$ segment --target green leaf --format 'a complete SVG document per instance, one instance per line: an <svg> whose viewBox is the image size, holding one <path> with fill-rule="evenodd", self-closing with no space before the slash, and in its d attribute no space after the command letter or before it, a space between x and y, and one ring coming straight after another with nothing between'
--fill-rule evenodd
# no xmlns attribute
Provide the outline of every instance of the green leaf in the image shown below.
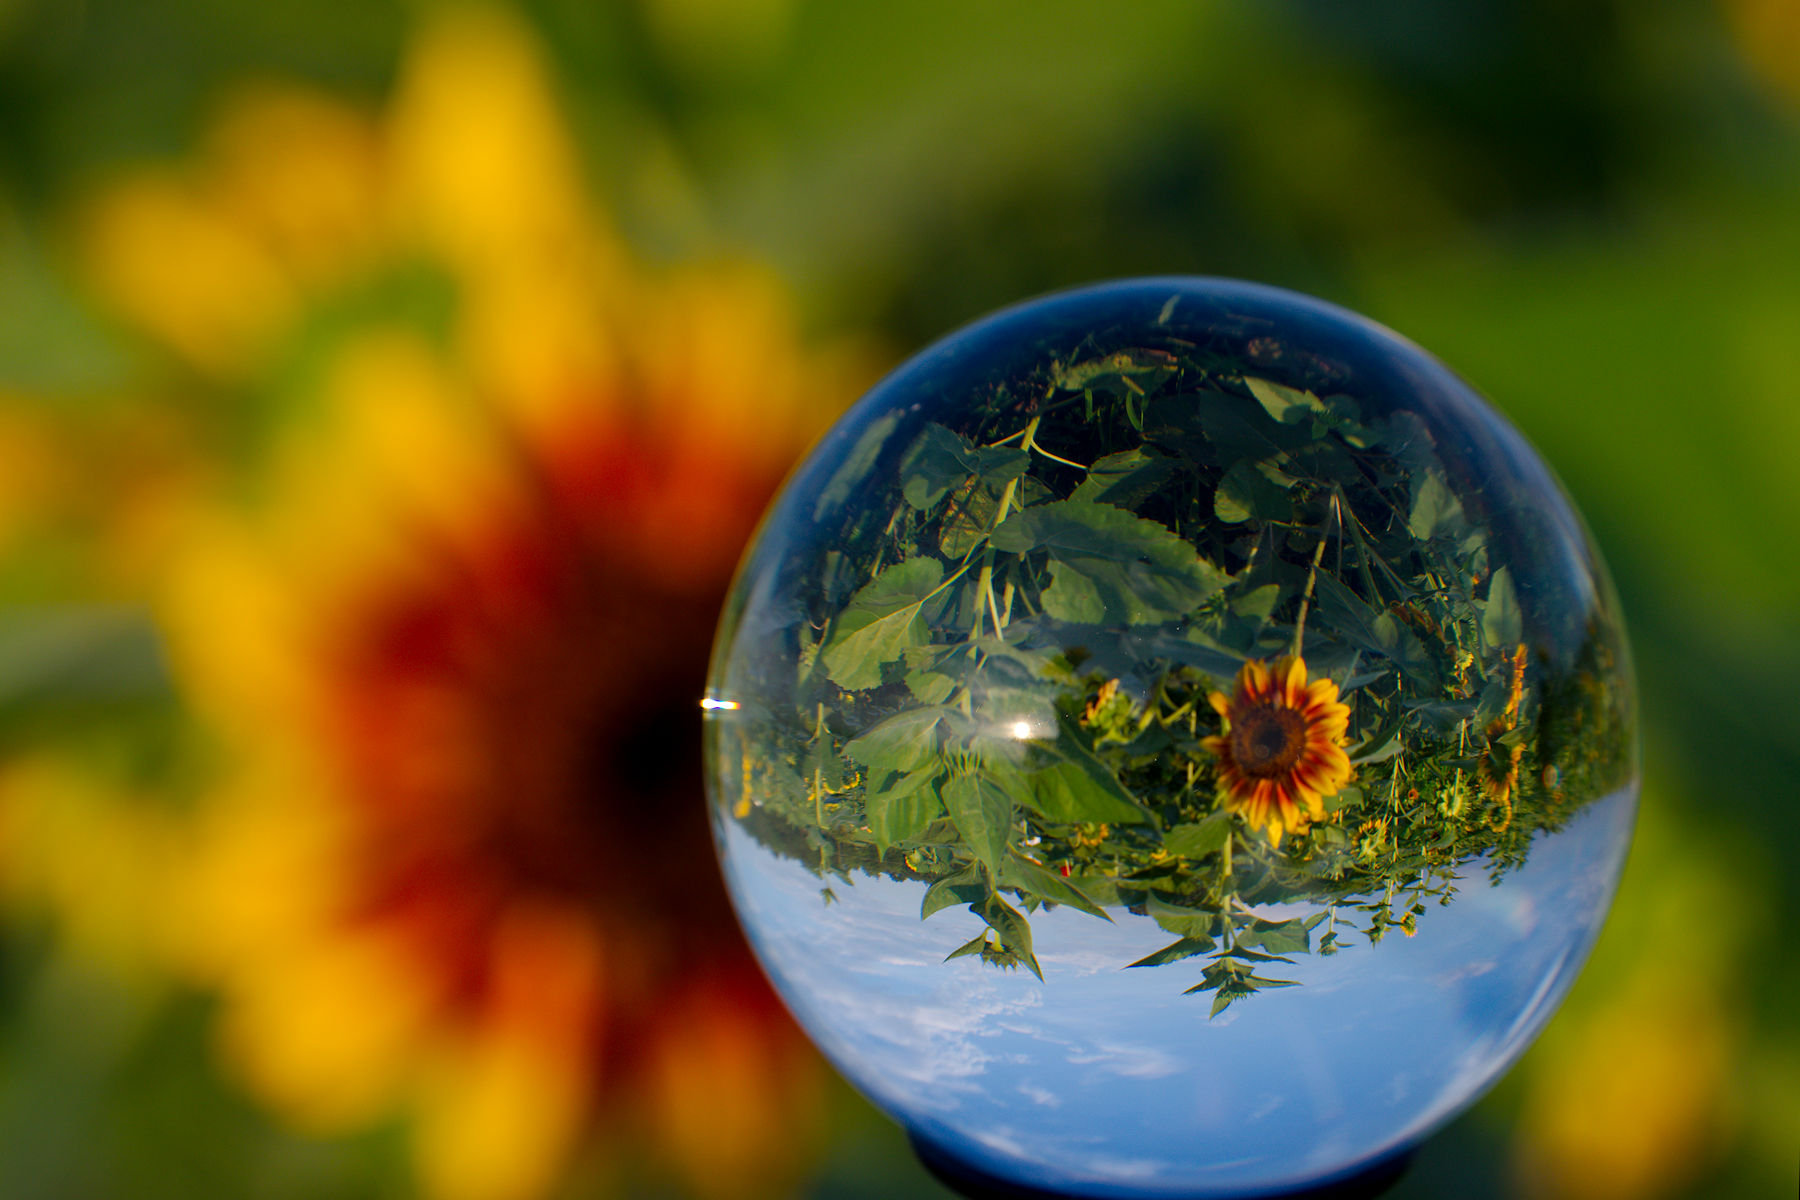
<svg viewBox="0 0 1800 1200"><path fill-rule="evenodd" d="M1127 965L1128 968L1158 966L1177 961L1215 949L1217 943L1210 937L1193 938L1184 936L1174 943Z"/></svg>
<svg viewBox="0 0 1800 1200"><path fill-rule="evenodd" d="M1066 499L1036 506L1010 516L993 534L993 545L1003 552L1021 554L1044 549L1057 559L1092 558L1120 562L1144 560L1173 571L1198 570L1199 560L1193 547L1162 525L1111 505Z"/></svg>
<svg viewBox="0 0 1800 1200"><path fill-rule="evenodd" d="M898 415L891 412L880 416L865 429L820 493L813 511L813 521L818 522L829 512L841 506L855 489L862 484L878 458L885 441L898 424ZM827 456L832 448L832 436L828 435L826 443L820 449L821 458Z"/></svg>
<svg viewBox="0 0 1800 1200"><path fill-rule="evenodd" d="M1271 956L1310 952L1310 929L1324 918L1322 913L1312 918L1301 918L1272 922L1257 918L1237 933L1236 947L1242 951L1237 957L1250 957L1250 947L1260 946L1269 954L1265 956L1256 956L1256 961L1268 961Z"/></svg>
<svg viewBox="0 0 1800 1200"><path fill-rule="evenodd" d="M1507 650L1519 644L1523 636L1523 618L1509 567L1502 566L1493 573L1482 618L1483 638L1490 649Z"/></svg>
<svg viewBox="0 0 1800 1200"><path fill-rule="evenodd" d="M936 880L928 889L922 904L921 919L926 919L945 908L958 904L967 904L973 908L979 905L990 891L978 868L971 867L952 875Z"/></svg>
<svg viewBox="0 0 1800 1200"><path fill-rule="evenodd" d="M1256 399L1227 392L1203 390L1175 398L1190 411L1185 413L1172 406L1154 414L1171 422L1178 431L1176 441L1184 453L1222 467L1243 459L1259 460L1312 443L1311 428L1274 422ZM1195 439L1193 426L1198 423L1200 437Z"/></svg>
<svg viewBox="0 0 1800 1200"><path fill-rule="evenodd" d="M1391 613L1375 610L1340 581L1321 571L1315 578L1316 592L1320 613L1347 642L1392 662L1408 677L1434 691L1438 685L1437 669L1424 646L1413 632L1400 624Z"/></svg>
<svg viewBox="0 0 1800 1200"><path fill-rule="evenodd" d="M1073 391L1091 390L1142 395L1178 370L1178 360L1168 351L1150 348L1127 348L1097 358L1059 366L1052 372L1052 383L1057 389Z"/></svg>
<svg viewBox="0 0 1800 1200"><path fill-rule="evenodd" d="M899 470L905 501L916 509L924 510L934 507L952 489L964 483L976 473L973 456L973 446L961 435L934 421L927 425L900 459Z"/></svg>
<svg viewBox="0 0 1800 1200"><path fill-rule="evenodd" d="M1113 802L1112 810L1116 815L1107 819L1121 823L1153 823L1154 819L1149 811L1128 788L1121 783L1110 766L1094 753L1075 729L1071 719L1064 718L1053 750L1082 771L1090 783Z"/></svg>
<svg viewBox="0 0 1800 1200"><path fill-rule="evenodd" d="M901 458L899 467L904 499L915 509L925 510L935 507L948 492L976 476L991 487L998 487L1022 475L1029 466L1030 457L1027 451L1014 447L978 448L961 435L940 424L930 422Z"/></svg>
<svg viewBox="0 0 1800 1200"><path fill-rule="evenodd" d="M890 565L856 593L839 616L822 657L832 681L849 690L876 687L882 682L882 666L898 661L907 648L927 642L929 634L922 616L922 604L937 589L943 578L943 564L927 555Z"/></svg>
<svg viewBox="0 0 1800 1200"><path fill-rule="evenodd" d="M904 711L881 722L850 741L844 748L849 757L869 768L908 772L937 761L938 751L938 727L946 711L938 706Z"/></svg>
<svg viewBox="0 0 1800 1200"><path fill-rule="evenodd" d="M1067 879L1025 858L1015 851L1009 854L1002 865L1000 880L1001 886L1020 889L1034 894L1042 900L1069 905L1111 923L1112 919L1104 910Z"/></svg>
<svg viewBox="0 0 1800 1200"><path fill-rule="evenodd" d="M1329 573L1321 572L1314 579L1320 614L1328 618L1331 624L1349 640L1366 649L1380 649L1373 630L1374 621L1379 614L1370 604Z"/></svg>
<svg viewBox="0 0 1800 1200"><path fill-rule="evenodd" d="M1049 565L1052 581L1042 594L1042 605L1045 612L1055 620L1084 624L1100 624L1107 621L1107 602L1095 582L1077 568L1066 562L1054 562Z"/></svg>
<svg viewBox="0 0 1800 1200"><path fill-rule="evenodd" d="M996 893L990 893L976 911L999 936L1002 942L1042 981L1043 974L1033 952L1031 929L1027 919Z"/></svg>
<svg viewBox="0 0 1800 1200"><path fill-rule="evenodd" d="M928 705L939 705L949 698L955 688L955 680L948 676L935 672L915 670L907 673L905 677L905 683L915 698Z"/></svg>
<svg viewBox="0 0 1800 1200"><path fill-rule="evenodd" d="M943 810L937 788L938 764L934 761L927 766L904 775L890 774L881 788L868 791L864 797L865 814L880 853L884 853L891 844L917 839Z"/></svg>
<svg viewBox="0 0 1800 1200"><path fill-rule="evenodd" d="M1057 620L1083 624L1136 625L1159 624L1179 618L1200 604L1199 594L1139 564L1122 564L1092 560L1051 563L1052 585L1043 592L1042 602L1046 614Z"/></svg>
<svg viewBox="0 0 1800 1200"><path fill-rule="evenodd" d="M1012 801L997 784L979 773L952 776L941 788L942 799L952 821L970 849L991 872L997 872L1006 850L1011 830L1013 809Z"/></svg>
<svg viewBox="0 0 1800 1200"><path fill-rule="evenodd" d="M1278 584L1271 583L1248 591L1231 602L1231 610L1235 615L1260 622L1266 622L1281 599L1282 587Z"/></svg>
<svg viewBox="0 0 1800 1200"><path fill-rule="evenodd" d="M998 498L989 490L971 481L954 495L941 525L939 537L940 550L948 559L959 560L965 557L986 537L998 508Z"/></svg>
<svg viewBox="0 0 1800 1200"><path fill-rule="evenodd" d="M1315 413L1322 414L1326 411L1325 404L1312 392L1292 388L1267 380L1246 376L1243 382L1272 418L1282 423L1295 423Z"/></svg>
<svg viewBox="0 0 1800 1200"><path fill-rule="evenodd" d="M988 944L989 933L984 929L982 933L951 952L945 958L946 962L962 957L980 954Z"/></svg>
<svg viewBox="0 0 1800 1200"><path fill-rule="evenodd" d="M810 785L816 779L821 787L828 791L835 792L843 790L845 782L845 770L842 756L833 748L830 737L826 736L808 745L801 761L802 775Z"/></svg>
<svg viewBox="0 0 1800 1200"><path fill-rule="evenodd" d="M1033 506L1011 516L992 533L991 544L1002 552L1024 554L1041 550L1051 557L1053 581L1043 597L1046 610L1053 618L1079 623L1154 624L1184 616L1224 587L1229 578L1199 556L1192 546L1165 527L1111 505L1068 500Z"/></svg>
<svg viewBox="0 0 1800 1200"><path fill-rule="evenodd" d="M1259 464L1244 459L1233 465L1222 478L1214 495L1214 513L1221 522L1236 524L1254 518L1261 520L1284 520L1292 516L1292 507L1287 488L1275 482Z"/></svg>
<svg viewBox="0 0 1800 1200"><path fill-rule="evenodd" d="M1031 462L1030 453L1023 449L1008 447L988 447L977 451L977 464L982 482L991 488L1001 488L1008 482L1024 475Z"/></svg>
<svg viewBox="0 0 1800 1200"><path fill-rule="evenodd" d="M1420 718L1441 734L1454 733L1458 727L1474 716L1478 702L1474 700L1454 700L1450 701L1408 702L1406 707L1409 714Z"/></svg>
<svg viewBox="0 0 1800 1200"><path fill-rule="evenodd" d="M1433 691L1437 691L1439 675L1436 666L1420 639L1412 630L1401 625L1392 613L1384 612L1378 616L1373 624L1376 649L1395 663L1403 674Z"/></svg>
<svg viewBox="0 0 1800 1200"><path fill-rule="evenodd" d="M1030 807L1052 821L1068 823L1147 824L1151 815L1107 767L1064 728L1056 743L1044 748L1063 760L1027 775Z"/></svg>
<svg viewBox="0 0 1800 1200"><path fill-rule="evenodd" d="M1093 463L1086 478L1068 498L1075 501L1101 503L1129 509L1133 508L1158 490L1174 475L1177 465L1176 460L1164 456L1147 454L1141 447L1105 456Z"/></svg>
<svg viewBox="0 0 1800 1200"><path fill-rule="evenodd" d="M1404 722L1397 714L1381 729L1372 735L1361 745L1348 753L1352 766L1385 761L1403 750L1403 743L1397 739Z"/></svg>
<svg viewBox="0 0 1800 1200"><path fill-rule="evenodd" d="M1408 529L1416 539L1425 540L1443 534L1455 534L1465 525L1461 501L1449 488L1443 476L1433 470L1416 483Z"/></svg>
<svg viewBox="0 0 1800 1200"><path fill-rule="evenodd" d="M1186 859L1198 859L1221 850L1231 835L1232 815L1221 809L1197 823L1176 826L1167 832L1164 839L1164 848L1170 853Z"/></svg>
<svg viewBox="0 0 1800 1200"><path fill-rule="evenodd" d="M1215 912L1178 906L1164 901L1154 895L1150 895L1145 900L1146 912L1166 931L1194 940L1210 939L1222 928L1223 918Z"/></svg>

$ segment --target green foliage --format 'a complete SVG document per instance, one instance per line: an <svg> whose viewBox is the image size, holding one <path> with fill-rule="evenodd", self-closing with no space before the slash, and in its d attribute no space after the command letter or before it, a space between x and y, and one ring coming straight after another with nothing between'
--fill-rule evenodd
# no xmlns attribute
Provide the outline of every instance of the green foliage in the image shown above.
<svg viewBox="0 0 1800 1200"><path fill-rule="evenodd" d="M996 872L1006 852L1013 824L1013 804L1008 794L986 776L978 774L958 774L949 779L942 789L943 800L951 819L971 851L991 875Z"/></svg>
<svg viewBox="0 0 1800 1200"><path fill-rule="evenodd" d="M1450 902L1473 860L1499 874L1522 863L1534 838L1619 782L1628 763L1629 714L1615 710L1603 630L1571 668L1565 649L1529 644L1521 590L1472 497L1418 415L1402 408L1370 421L1382 398L1333 392L1330 364L1276 379L1201 348L1193 332L1158 345L1133 344L1086 354L1044 353L1043 366L1000 380L957 428L926 421L886 468L871 460L858 494L893 497L861 527L887 530L835 546L805 629L824 631L815 672L803 653L792 685L793 719L738 720L744 790L757 801L747 827L826 874L863 870L926 881L923 918L960 903L988 927L948 955L1041 973L1031 945L1030 913L1062 905L1111 921L1122 912L1154 920L1176 940L1130 966L1167 967L1203 958L1196 990L1214 995L1213 1013L1266 989L1294 986L1265 969L1415 928L1427 901ZM1332 678L1351 714L1344 745L1358 778L1325 798L1323 819L1292 818L1279 844L1245 824L1220 792L1213 693L1230 694L1239 665L1303 648L1311 678ZM1310 904L1311 913L1272 919L1263 904Z"/></svg>
<svg viewBox="0 0 1800 1200"><path fill-rule="evenodd" d="M856 593L837 621L821 655L832 680L842 688L871 688L882 682L882 668L898 661L907 649L924 643L927 639L924 604L936 591L944 573L941 562L922 556L892 565Z"/></svg>

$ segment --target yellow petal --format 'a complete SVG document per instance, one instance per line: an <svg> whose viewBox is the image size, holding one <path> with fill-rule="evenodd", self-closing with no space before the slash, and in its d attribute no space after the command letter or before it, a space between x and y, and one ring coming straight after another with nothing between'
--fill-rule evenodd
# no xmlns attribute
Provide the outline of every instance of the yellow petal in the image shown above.
<svg viewBox="0 0 1800 1200"><path fill-rule="evenodd" d="M282 270L254 235L217 210L210 198L171 176L146 173L105 191L83 224L83 251L102 294L130 319L198 366L215 374L236 375L257 361L292 308L295 296Z"/></svg>
<svg viewBox="0 0 1800 1200"><path fill-rule="evenodd" d="M404 958L391 944L377 938L323 930L311 942L282 946L226 982L222 1035L228 1057L258 1093L272 1101L297 1127L310 1132L339 1132L363 1126L383 1114L397 1100L399 1080L409 1071L420 1046L432 1002Z"/></svg>
<svg viewBox="0 0 1800 1200"><path fill-rule="evenodd" d="M502 1030L445 1049L420 1084L413 1130L413 1156L427 1196L434 1200L534 1200L548 1193L574 1146L588 1102L583 1077L585 1064L553 1053L520 1031Z"/></svg>
<svg viewBox="0 0 1800 1200"><path fill-rule="evenodd" d="M1290 656L1277 665L1277 679L1285 704L1292 708L1302 708L1306 691L1307 670L1303 659L1297 656Z"/></svg>
<svg viewBox="0 0 1800 1200"><path fill-rule="evenodd" d="M794 1175L812 1149L793 1133L810 1129L820 1099L817 1066L784 1029L770 1029L766 1021L741 1020L728 992L710 992L672 1014L651 1053L644 1099L657 1147L697 1194L707 1200L747 1200L751 1197L793 1194Z"/></svg>
<svg viewBox="0 0 1800 1200"><path fill-rule="evenodd" d="M208 140L209 190L235 225L254 234L291 276L311 289L332 286L369 259L383 223L380 148L372 122L331 96L298 87L261 83L237 90Z"/></svg>

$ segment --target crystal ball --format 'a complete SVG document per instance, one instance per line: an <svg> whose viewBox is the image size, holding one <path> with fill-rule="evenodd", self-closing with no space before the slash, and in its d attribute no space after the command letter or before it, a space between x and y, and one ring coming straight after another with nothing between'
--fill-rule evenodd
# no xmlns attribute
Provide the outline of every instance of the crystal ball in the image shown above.
<svg viewBox="0 0 1800 1200"><path fill-rule="evenodd" d="M1584 524L1541 457L1482 398L1424 351L1372 322L1313 298L1243 282L1177 278L1126 281L1053 295L987 317L921 352L882 381L825 436L774 502L742 564L719 629L704 714L712 825L729 890L761 963L798 1020L836 1067L935 1159L1009 1186L1092 1198L1268 1195L1332 1182L1393 1159L1476 1099L1523 1051L1569 989L1609 906L1629 840L1638 787L1634 692L1616 598Z"/></svg>

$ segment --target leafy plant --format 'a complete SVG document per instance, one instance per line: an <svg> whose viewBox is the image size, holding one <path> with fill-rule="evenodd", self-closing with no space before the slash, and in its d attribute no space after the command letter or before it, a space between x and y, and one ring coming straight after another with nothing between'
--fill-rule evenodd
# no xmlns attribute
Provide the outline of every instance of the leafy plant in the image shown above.
<svg viewBox="0 0 1800 1200"><path fill-rule="evenodd" d="M1555 535L1518 520L1481 492L1467 456L1447 462L1425 417L1380 396L1339 390L1350 366L1221 326L1180 331L1120 325L996 375L948 420L875 421L813 509L830 547L798 590L811 608L794 628L788 677L762 681L783 702L737 715L714 763L743 825L767 845L848 882L856 870L925 882L922 918L959 903L982 918L986 931L948 953L1040 975L1029 915L1062 904L1107 921L1122 911L1155 921L1176 940L1129 967L1165 967L1203 958L1193 992L1213 994L1213 1014L1260 990L1294 985L1274 975L1297 954L1333 954L1398 928L1410 936L1432 904L1450 904L1472 863L1496 878L1524 862L1534 839L1625 780L1631 743L1616 629L1596 608L1577 629L1545 617L1519 576ZM1214 703L1246 662L1292 654L1335 685L1350 714L1345 744L1355 778L1323 800L1326 811L1277 843L1245 824L1220 797L1217 760L1202 742L1220 731ZM1258 908L1272 902L1312 904L1310 916L1271 921Z"/></svg>

